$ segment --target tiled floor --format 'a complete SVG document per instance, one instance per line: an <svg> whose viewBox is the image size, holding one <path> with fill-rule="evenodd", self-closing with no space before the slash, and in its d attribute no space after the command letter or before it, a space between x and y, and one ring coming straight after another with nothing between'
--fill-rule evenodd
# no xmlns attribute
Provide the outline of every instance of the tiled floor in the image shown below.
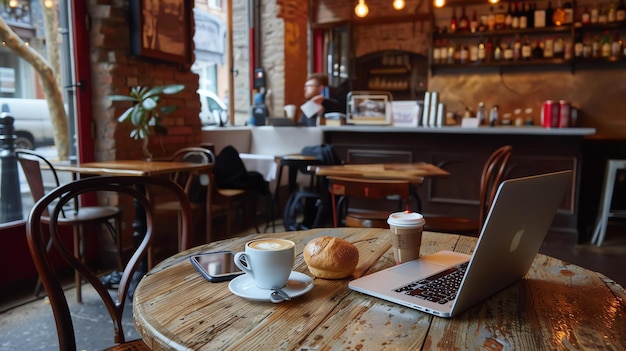
<svg viewBox="0 0 626 351"><path fill-rule="evenodd" d="M7 350L58 350L54 321L45 298L33 299L31 293L17 295L14 300L0 306L0 351ZM542 253L600 272L613 279L626 288L626 273L623 269L626 265L626 224L610 226L604 246L600 248L590 244L577 244L572 233L549 233L541 249ZM80 305L72 303L73 315L77 329L78 350L99 350L111 344L112 326L104 308L99 304L94 291L87 288L83 290L84 303ZM128 301L124 321L127 338L138 338L132 322L132 308ZM75 301L75 289L70 285L66 291L70 302Z"/></svg>

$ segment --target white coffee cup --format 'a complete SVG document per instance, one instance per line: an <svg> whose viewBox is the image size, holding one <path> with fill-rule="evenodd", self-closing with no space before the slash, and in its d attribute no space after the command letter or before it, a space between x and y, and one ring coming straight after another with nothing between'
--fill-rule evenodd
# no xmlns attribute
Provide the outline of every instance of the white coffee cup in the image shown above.
<svg viewBox="0 0 626 351"><path fill-rule="evenodd" d="M285 116L286 118L293 119L295 118L296 110L296 105L290 104L284 106Z"/></svg>
<svg viewBox="0 0 626 351"><path fill-rule="evenodd" d="M413 260L419 258L423 228L425 221L422 215L418 213L405 211L406 212L398 212L390 214L388 221L390 228L392 245L392 249L394 254L394 258L397 264Z"/></svg>
<svg viewBox="0 0 626 351"><path fill-rule="evenodd" d="M295 258L295 243L289 240L274 238L267 238L250 241L245 246L245 252L239 252L234 255L234 263L243 271L252 277L257 287L261 289L270 289L281 288L285 286L292 271Z"/></svg>

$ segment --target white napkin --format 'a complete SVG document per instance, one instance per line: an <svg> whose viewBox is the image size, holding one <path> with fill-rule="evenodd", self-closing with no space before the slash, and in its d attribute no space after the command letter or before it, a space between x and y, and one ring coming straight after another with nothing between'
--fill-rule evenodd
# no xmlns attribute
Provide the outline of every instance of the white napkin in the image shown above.
<svg viewBox="0 0 626 351"><path fill-rule="evenodd" d="M309 100L299 107L307 118L311 118L317 114L322 108L322 105L314 102L311 100Z"/></svg>

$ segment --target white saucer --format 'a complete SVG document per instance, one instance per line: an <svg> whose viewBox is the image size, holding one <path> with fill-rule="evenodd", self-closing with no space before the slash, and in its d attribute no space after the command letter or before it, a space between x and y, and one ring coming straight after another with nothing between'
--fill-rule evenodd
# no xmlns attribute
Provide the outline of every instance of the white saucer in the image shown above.
<svg viewBox="0 0 626 351"><path fill-rule="evenodd" d="M231 292L236 295L253 301L270 301L270 295L272 291L258 288L249 274L243 274L230 281L228 286ZM312 289L314 285L313 279L307 275L299 272L292 271L286 285L282 290L292 298L303 295Z"/></svg>

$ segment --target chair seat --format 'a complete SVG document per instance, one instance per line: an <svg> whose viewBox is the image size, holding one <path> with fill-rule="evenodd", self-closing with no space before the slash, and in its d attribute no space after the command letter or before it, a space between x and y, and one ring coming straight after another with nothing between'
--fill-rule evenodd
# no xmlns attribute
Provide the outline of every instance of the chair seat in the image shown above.
<svg viewBox="0 0 626 351"><path fill-rule="evenodd" d="M65 212L66 218L59 218L59 223L64 224L73 224L90 222L95 221L105 221L111 219L113 219L121 214L121 210L119 208L107 206L88 206L79 208L78 212L76 213L72 210L66 210Z"/></svg>
<svg viewBox="0 0 626 351"><path fill-rule="evenodd" d="M151 350L151 348L147 346L143 340L139 339L138 339L119 344L106 349L103 351L134 351Z"/></svg>
<svg viewBox="0 0 626 351"><path fill-rule="evenodd" d="M426 222L424 226L424 231L452 233L473 236L479 236L480 226L479 221L467 218L446 216L435 216L433 217L426 217Z"/></svg>
<svg viewBox="0 0 626 351"><path fill-rule="evenodd" d="M351 227L379 228L388 228L389 226L387 222L390 212L388 211L383 211L360 209L351 209L348 213L345 218L345 222L346 226Z"/></svg>

